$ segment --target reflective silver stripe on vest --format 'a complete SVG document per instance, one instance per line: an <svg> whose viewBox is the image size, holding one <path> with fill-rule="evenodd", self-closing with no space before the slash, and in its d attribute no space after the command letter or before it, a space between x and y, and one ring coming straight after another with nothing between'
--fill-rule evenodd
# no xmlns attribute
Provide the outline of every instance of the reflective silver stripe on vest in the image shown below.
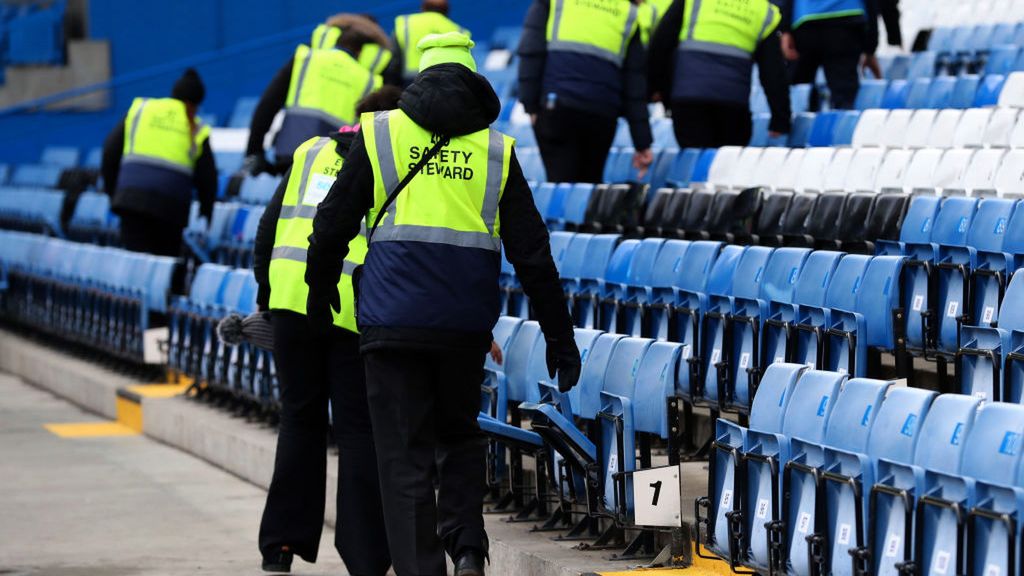
<svg viewBox="0 0 1024 576"><path fill-rule="evenodd" d="M702 0L692 0L693 2L689 21L685 41L692 41L694 37L696 25L700 10L701 10Z"/></svg>
<svg viewBox="0 0 1024 576"><path fill-rule="evenodd" d="M380 46L374 59L370 64L371 80L372 84L378 66L382 59L386 48Z"/></svg>
<svg viewBox="0 0 1024 576"><path fill-rule="evenodd" d="M167 160L155 157L132 154L122 157L122 164L131 163L146 164L164 169L182 173L191 176L193 171L191 167L184 166L171 162Z"/></svg>
<svg viewBox="0 0 1024 576"><path fill-rule="evenodd" d="M303 60L300 70L295 89L294 97L292 101L292 106L296 106L299 101L309 64L314 52L312 49L308 51L306 56Z"/></svg>
<svg viewBox="0 0 1024 576"><path fill-rule="evenodd" d="M345 121L324 111L312 108L296 106L291 106L286 109L286 113L301 116L312 117L333 125L338 126L344 125Z"/></svg>
<svg viewBox="0 0 1024 576"><path fill-rule="evenodd" d="M297 206L302 206L307 186L312 168L319 153L328 143L332 141L329 137L322 137L307 151L302 170L297 201Z"/></svg>
<svg viewBox="0 0 1024 576"><path fill-rule="evenodd" d="M367 83L361 95L359 100L362 100L373 91L375 84L376 75L371 69ZM378 58L379 61L379 55Z"/></svg>
<svg viewBox="0 0 1024 576"><path fill-rule="evenodd" d="M564 41L550 41L547 46L549 52L556 51L576 53L595 57L609 61L619 67L621 67L624 59L621 55L592 45L578 42Z"/></svg>
<svg viewBox="0 0 1024 576"><path fill-rule="evenodd" d="M139 123L144 109L150 99L143 99L131 123L129 138L129 155L134 153L135 144L135 140Z"/></svg>
<svg viewBox="0 0 1024 576"><path fill-rule="evenodd" d="M307 219L312 219L315 217L317 210L317 206L303 205L299 205L295 206L282 206L280 211L279 220L286 220L298 218Z"/></svg>
<svg viewBox="0 0 1024 576"><path fill-rule="evenodd" d="M504 139L500 132L491 129L489 136L488 173L481 212L481 216L489 232L474 232L460 231L447 228L416 225L395 225L398 201L392 203L373 236L371 243L382 241L412 241L443 244L461 247L500 251L500 239L493 236L494 225L497 217L504 158ZM379 165L383 187L388 195L399 183L389 127L390 113L381 111L374 117L374 131Z"/></svg>
<svg viewBox="0 0 1024 576"><path fill-rule="evenodd" d="M404 70L403 74L406 76L414 75L417 71L410 68L410 60L409 56L412 49L416 47L411 46L410 29L409 21L411 17L407 15L402 17L403 19L404 37L405 45L403 49Z"/></svg>
<svg viewBox="0 0 1024 576"><path fill-rule="evenodd" d="M550 44L558 41L559 30L562 17L564 0L555 0L553 11L554 11L552 29L552 34Z"/></svg>
<svg viewBox="0 0 1024 576"><path fill-rule="evenodd" d="M761 29L758 34L757 40L758 44L762 39L769 26L771 25L773 19L774 11L773 7L770 3L767 7L767 12Z"/></svg>
<svg viewBox="0 0 1024 576"><path fill-rule="evenodd" d="M271 260L287 260L297 262L303 264L307 264L307 258L308 250L304 248L283 246L281 247L275 247L272 251ZM343 263L342 273L346 275L351 275L359 263L354 262L346 259Z"/></svg>
<svg viewBox="0 0 1024 576"><path fill-rule="evenodd" d="M749 60L752 58L752 53L738 47L712 42L693 40L687 40L679 44L679 51L684 52L699 52L717 55L734 57Z"/></svg>
<svg viewBox="0 0 1024 576"><path fill-rule="evenodd" d="M631 33L638 17L638 5L630 3L630 10L623 34L623 38L619 55L624 60L631 37Z"/></svg>

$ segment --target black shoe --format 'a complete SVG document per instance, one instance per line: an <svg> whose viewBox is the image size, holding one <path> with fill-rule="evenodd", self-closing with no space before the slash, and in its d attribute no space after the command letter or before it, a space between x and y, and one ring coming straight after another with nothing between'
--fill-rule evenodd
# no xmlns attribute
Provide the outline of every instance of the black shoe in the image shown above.
<svg viewBox="0 0 1024 576"><path fill-rule="evenodd" d="M264 555L262 565L262 570L266 572L283 573L289 573L290 571L293 558L293 554L285 549L269 555Z"/></svg>
<svg viewBox="0 0 1024 576"><path fill-rule="evenodd" d="M482 553L474 549L468 549L459 556L455 561L455 565L454 576L484 576L484 559Z"/></svg>

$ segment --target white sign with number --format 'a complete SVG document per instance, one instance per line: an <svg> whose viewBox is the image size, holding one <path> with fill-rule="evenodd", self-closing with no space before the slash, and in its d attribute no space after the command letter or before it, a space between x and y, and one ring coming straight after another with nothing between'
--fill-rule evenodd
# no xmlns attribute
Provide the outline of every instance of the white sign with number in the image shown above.
<svg viewBox="0 0 1024 576"><path fill-rule="evenodd" d="M681 527L681 486L679 466L667 466L638 471L633 474L633 486L635 509L635 522L638 526L667 527Z"/></svg>

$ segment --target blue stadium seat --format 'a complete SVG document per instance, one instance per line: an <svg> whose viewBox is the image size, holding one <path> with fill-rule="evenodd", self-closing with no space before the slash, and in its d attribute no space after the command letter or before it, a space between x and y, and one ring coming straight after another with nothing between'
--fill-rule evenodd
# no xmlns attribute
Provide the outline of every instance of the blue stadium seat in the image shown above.
<svg viewBox="0 0 1024 576"><path fill-rule="evenodd" d="M549 200L546 206L546 213L543 214L550 224L554 224L558 222L564 217L565 213L566 201L574 186L568 183L557 183L553 189Z"/></svg>
<svg viewBox="0 0 1024 576"><path fill-rule="evenodd" d="M573 185L571 189L565 198L564 207L564 211L562 217L558 222L559 227L564 229L566 225L573 226L579 226L585 223L587 207L594 189L594 184L588 184L578 183Z"/></svg>
<svg viewBox="0 0 1024 576"><path fill-rule="evenodd" d="M833 138L833 146L847 146L852 143L854 133L861 115L860 110L847 110L839 112L839 116L835 126Z"/></svg>
<svg viewBox="0 0 1024 576"><path fill-rule="evenodd" d="M769 137L768 133L771 114L757 113L752 116L752 134L747 146L754 147L765 147L769 145Z"/></svg>
<svg viewBox="0 0 1024 576"><path fill-rule="evenodd" d="M931 77L922 77L910 81L910 86L907 92L905 100L905 108L914 109L919 109L928 107L929 96L933 80Z"/></svg>
<svg viewBox="0 0 1024 576"><path fill-rule="evenodd" d="M1001 22L996 23L988 40L988 49L992 52L1002 46L1008 45L1012 45L1015 37L1017 23L1011 22Z"/></svg>
<svg viewBox="0 0 1024 576"><path fill-rule="evenodd" d="M248 203L265 205L269 204L277 188L281 181L281 177L275 176L268 174L261 174L257 176L248 176L242 181L239 192L239 199Z"/></svg>
<svg viewBox="0 0 1024 576"><path fill-rule="evenodd" d="M259 101L259 97L241 97L236 102L227 126L229 128L249 128L253 114Z"/></svg>
<svg viewBox="0 0 1024 576"><path fill-rule="evenodd" d="M959 347L959 326L971 316L971 271L977 267L976 249L966 247L974 216L978 206L978 199L953 197L946 200L936 219L932 235L934 276L931 280L933 287L932 292L937 299L930 307L938 319L929 329L933 331L934 345L941 352L955 353Z"/></svg>
<svg viewBox="0 0 1024 576"><path fill-rule="evenodd" d="M928 41L928 50L936 52L950 52L955 29L950 27L938 27L933 29L930 37Z"/></svg>
<svg viewBox="0 0 1024 576"><path fill-rule="evenodd" d="M660 238L648 238L641 241L631 260L624 279L605 278L605 300L602 304L601 324L603 329L627 335L640 336L646 332L644 311L651 298L651 291L659 255L666 241Z"/></svg>
<svg viewBox="0 0 1024 576"><path fill-rule="evenodd" d="M833 146L834 142L835 127L841 114L839 111L819 112L815 118L808 140L808 146L815 147L828 147Z"/></svg>
<svg viewBox="0 0 1024 576"><path fill-rule="evenodd" d="M1024 353L1024 312L1016 303L1024 294L1024 274L1014 274L1007 287L1003 300L1009 304L1000 307L997 328L980 326L965 326L962 330L962 346L957 357L957 363L962 392L995 401L1021 402L1024 385Z"/></svg>
<svg viewBox="0 0 1024 576"><path fill-rule="evenodd" d="M971 104L974 107L987 107L996 106L1006 80L1006 76L1002 74L994 74L990 73L983 78L978 87L974 98Z"/></svg>
<svg viewBox="0 0 1024 576"><path fill-rule="evenodd" d="M802 112L794 116L792 125L788 140L789 147L799 148L806 147L810 138L811 133L816 123L816 114L807 112Z"/></svg>
<svg viewBox="0 0 1024 576"><path fill-rule="evenodd" d="M798 84L790 87L791 113L795 116L808 111L810 103L810 98L813 87L811 84Z"/></svg>
<svg viewBox="0 0 1024 576"><path fill-rule="evenodd" d="M888 109L895 109L906 108L907 100L910 88L910 84L906 79L891 80L887 87L881 103L881 108Z"/></svg>
<svg viewBox="0 0 1024 576"><path fill-rule="evenodd" d="M931 78L935 76L937 61L937 56L935 52L931 51L915 52L907 75L907 79L911 81L921 78Z"/></svg>
<svg viewBox="0 0 1024 576"><path fill-rule="evenodd" d="M1007 75L1015 70L1015 66L1020 54L1020 47L1013 45L1000 45L992 48L988 55L985 66L985 73L990 75L995 74Z"/></svg>
<svg viewBox="0 0 1024 576"><path fill-rule="evenodd" d="M876 109L882 107L882 103L885 95L888 83L886 80L862 79L860 85L858 93L855 100L854 107L857 110Z"/></svg>
<svg viewBox="0 0 1024 576"><path fill-rule="evenodd" d="M614 295L606 292L615 286L626 284L633 259L641 244L641 240L631 239L617 243L618 237L608 237L602 235L594 238L588 245L587 262L576 288L570 295L571 309L578 326L584 328L598 328L605 329L601 312L602 305L605 300L614 301ZM605 269L600 267L601 262L607 262ZM613 252L608 253L611 248L615 248Z"/></svg>
<svg viewBox="0 0 1024 576"><path fill-rule="evenodd" d="M933 79L930 85L926 103L924 107L931 109L943 109L952 107L953 92L957 82L957 78L946 76L940 76Z"/></svg>
<svg viewBox="0 0 1024 576"><path fill-rule="evenodd" d="M700 149L688 148L677 153L672 161L666 176L666 184L675 187L687 187L691 182L698 162L701 158L702 152Z"/></svg>
<svg viewBox="0 0 1024 576"><path fill-rule="evenodd" d="M73 168L78 166L80 155L79 149L73 147L53 146L43 147L40 163L44 165L53 166L61 168Z"/></svg>
<svg viewBox="0 0 1024 576"><path fill-rule="evenodd" d="M981 78L977 75L970 74L957 77L952 94L948 102L949 107L961 109L965 109L970 108L973 104L981 82Z"/></svg>
<svg viewBox="0 0 1024 576"><path fill-rule="evenodd" d="M824 367L826 363L824 356L825 350L826 332L830 326L831 309L851 311L855 309L857 302L857 292L860 288L867 268L870 262L870 257L859 255L847 255L840 260L819 304L813 302L823 295L811 287L805 287L807 299L796 308L792 336L789 346L789 359L794 362L815 367ZM805 291L801 290L800 297L804 296Z"/></svg>
<svg viewBox="0 0 1024 576"><path fill-rule="evenodd" d="M909 72L911 61L910 56L903 54L895 54L890 57L888 65L883 68L883 74L885 78L891 81L896 80L905 80Z"/></svg>
<svg viewBox="0 0 1024 576"><path fill-rule="evenodd" d="M717 153L716 149L711 148L703 150L694 166L691 176L690 182L707 182L709 171Z"/></svg>
<svg viewBox="0 0 1024 576"><path fill-rule="evenodd" d="M15 168L14 172L11 179L11 183L16 186L35 187L54 188L57 186L61 173L63 169L58 166L44 165L24 164Z"/></svg>

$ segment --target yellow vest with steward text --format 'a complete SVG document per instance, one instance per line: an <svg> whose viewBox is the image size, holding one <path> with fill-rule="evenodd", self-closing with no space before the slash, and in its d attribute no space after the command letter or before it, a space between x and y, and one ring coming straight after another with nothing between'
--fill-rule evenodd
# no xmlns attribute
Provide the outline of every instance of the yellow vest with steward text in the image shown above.
<svg viewBox="0 0 1024 576"><path fill-rule="evenodd" d="M204 142L209 138L210 128L197 119L194 128L189 119L185 104L179 100L171 98L136 98L129 110L125 123L125 134L122 163L144 163L191 175L196 161L202 150Z"/></svg>
<svg viewBox="0 0 1024 576"><path fill-rule="evenodd" d="M384 73L392 58L391 50L374 43L368 43L363 46L357 59L360 64L372 73L379 75ZM342 34L341 28L323 23L315 28L311 37L311 47L318 50L335 48Z"/></svg>
<svg viewBox="0 0 1024 576"><path fill-rule="evenodd" d="M283 309L305 315L308 292L305 277L308 238L312 232L314 218L319 204L331 188L344 161L337 151L337 144L331 137L309 139L296 150L289 179L287 183L277 226L269 273L271 291L269 304L271 309ZM357 265L362 264L367 249L365 230L348 244L349 251L343 266L342 275L338 286L342 311L334 314L334 325L357 333L352 284L352 272Z"/></svg>
<svg viewBox="0 0 1024 576"><path fill-rule="evenodd" d="M630 40L639 29L639 8L627 0L551 0L546 30L547 48L549 52L572 52L593 56L607 60L621 68Z"/></svg>
<svg viewBox="0 0 1024 576"><path fill-rule="evenodd" d="M394 36L403 57L403 78L409 81L418 74L421 54L417 48L418 43L425 37L432 34L443 34L451 32L460 32L469 35L469 31L462 28L457 24L442 14L435 12L423 12L419 13L399 16L395 20Z"/></svg>
<svg viewBox="0 0 1024 576"><path fill-rule="evenodd" d="M289 158L300 144L311 137L335 132L340 126L353 124L357 121L356 108L359 101L383 83L380 76L372 73L346 52L334 49L320 50L301 45L295 51L289 89L286 100L285 119L274 143L276 156Z"/></svg>
<svg viewBox="0 0 1024 576"><path fill-rule="evenodd" d="M495 130L487 129L452 138L408 185L386 211L378 227L372 234L361 283L359 319L361 330L369 326L436 329L466 332L488 332L497 318L499 303L497 285L501 250L499 205L508 176L514 139ZM374 178L374 205L366 219L372 225L388 195L434 145L438 137L414 122L401 110L362 115L362 131Z"/></svg>

